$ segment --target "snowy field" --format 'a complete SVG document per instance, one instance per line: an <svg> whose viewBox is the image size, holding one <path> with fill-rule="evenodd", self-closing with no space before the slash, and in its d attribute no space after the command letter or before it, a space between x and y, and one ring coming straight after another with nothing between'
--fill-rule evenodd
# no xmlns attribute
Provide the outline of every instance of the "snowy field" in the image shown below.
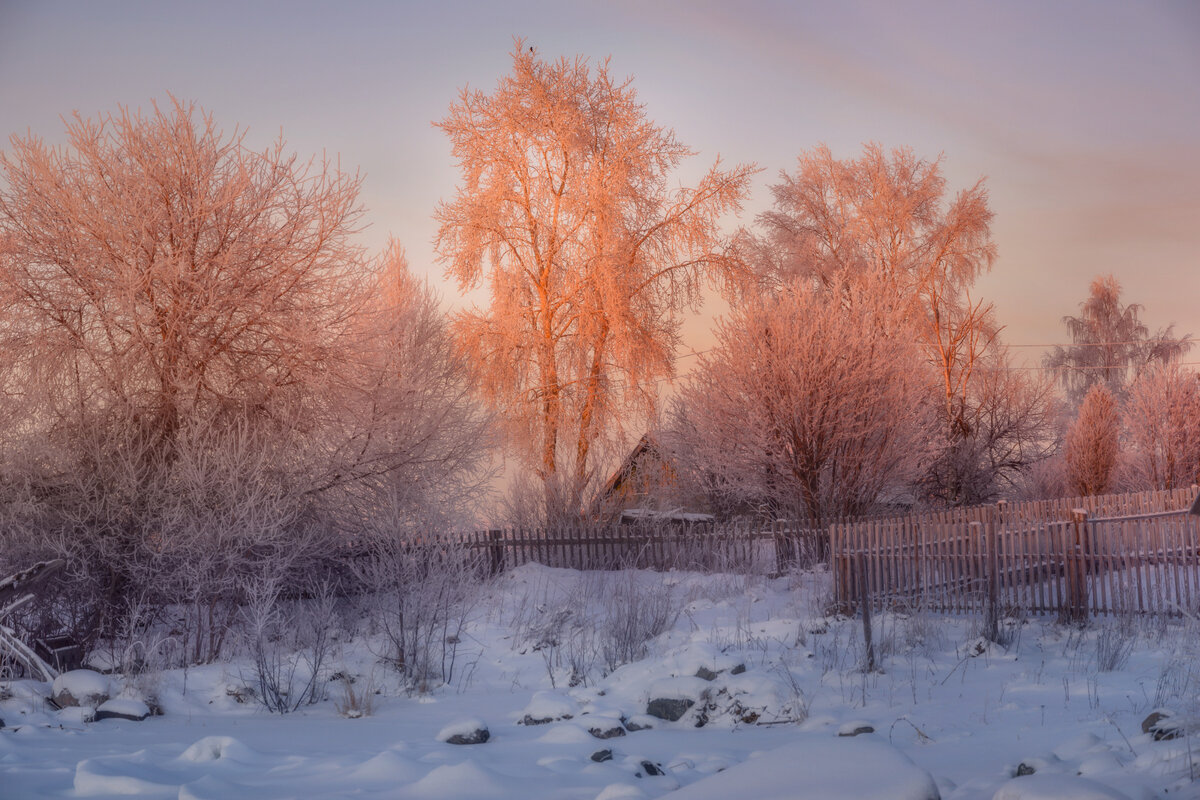
<svg viewBox="0 0 1200 800"><path fill-rule="evenodd" d="M46 701L50 685L18 680L0 692L0 797L294 798L499 798L741 800L780 798L982 799L1200 798L1189 737L1158 740L1141 730L1142 720L1160 707L1180 718L1195 713L1200 674L1196 625L1186 622L1101 620L1082 632L1044 620L1006 619L1007 649L979 639L979 619L912 613L876 614L873 629L880 671L865 673L861 621L825 615L829 583L823 573L778 578L643 572L590 574L526 565L484 588L458 641L452 682L417 693L404 692L369 631L336 643L327 671L354 677L353 689L371 699L369 714L347 717L346 680L329 680L326 699L286 715L267 714L244 690L255 682L250 660L106 679L109 693L136 709L138 699L155 696L165 712L139 722L113 718L89 723L78 707L55 711ZM667 619L667 629L608 675L604 662L621 659L614 646L629 643L603 617L619 607ZM482 744L450 744L485 727L490 735Z"/></svg>

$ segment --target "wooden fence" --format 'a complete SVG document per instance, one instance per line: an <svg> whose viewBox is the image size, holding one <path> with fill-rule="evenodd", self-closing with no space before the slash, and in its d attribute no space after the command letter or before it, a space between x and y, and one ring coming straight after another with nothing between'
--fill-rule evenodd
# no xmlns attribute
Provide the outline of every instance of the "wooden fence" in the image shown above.
<svg viewBox="0 0 1200 800"><path fill-rule="evenodd" d="M1186 513L1198 490L1194 488L1049 501L1009 503L830 526L831 567L837 601L844 607L920 607L934 611L1003 614L1008 609L1022 609L1031 613L1056 613L1071 619L1128 612L1177 614L1200 607L1200 518Z"/></svg>
<svg viewBox="0 0 1200 800"><path fill-rule="evenodd" d="M828 529L787 523L764 524L661 523L650 524L591 526L569 526L550 529L515 528L464 533L462 543L482 553L483 561L494 575L532 561L548 566L588 570L597 569L635 568L665 570L674 568L702 571L781 572L796 564L809 564L827 559Z"/></svg>

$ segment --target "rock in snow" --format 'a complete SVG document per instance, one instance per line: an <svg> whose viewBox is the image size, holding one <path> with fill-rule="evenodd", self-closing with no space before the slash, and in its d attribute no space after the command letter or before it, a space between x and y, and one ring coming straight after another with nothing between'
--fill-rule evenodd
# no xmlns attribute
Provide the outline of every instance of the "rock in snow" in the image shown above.
<svg viewBox="0 0 1200 800"><path fill-rule="evenodd" d="M561 720L569 720L579 713L578 705L570 698L556 692L546 691L540 691L535 693L529 704L525 708L520 723L526 725L539 725Z"/></svg>
<svg viewBox="0 0 1200 800"><path fill-rule="evenodd" d="M95 721L101 721L107 719L120 719L134 721L141 721L147 718L151 712L147 704L139 700L130 698L114 698L103 703L96 709Z"/></svg>
<svg viewBox="0 0 1200 800"><path fill-rule="evenodd" d="M490 737L490 732L485 722L477 718L471 718L449 724L440 730L436 737L437 741L458 745L469 745L486 743Z"/></svg>
<svg viewBox="0 0 1200 800"><path fill-rule="evenodd" d="M52 700L60 709L75 706L97 707L109 699L109 681L107 677L92 670L80 669L63 673L56 678L52 685Z"/></svg>

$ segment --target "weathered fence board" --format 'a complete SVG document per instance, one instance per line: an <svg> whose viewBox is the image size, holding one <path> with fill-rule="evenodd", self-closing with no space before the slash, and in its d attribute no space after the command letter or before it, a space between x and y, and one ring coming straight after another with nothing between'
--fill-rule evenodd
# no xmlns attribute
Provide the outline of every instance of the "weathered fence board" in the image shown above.
<svg viewBox="0 0 1200 800"><path fill-rule="evenodd" d="M1197 492L1196 488L977 507L831 525L829 530L830 564L836 598L842 607L856 608L864 589L874 607L922 606L935 611L993 614L1004 608L1020 608L1033 613L1056 613L1071 619L1126 612L1178 614L1195 609L1200 599L1200 517L1185 513ZM858 575L858 563L864 564L864 575Z"/></svg>

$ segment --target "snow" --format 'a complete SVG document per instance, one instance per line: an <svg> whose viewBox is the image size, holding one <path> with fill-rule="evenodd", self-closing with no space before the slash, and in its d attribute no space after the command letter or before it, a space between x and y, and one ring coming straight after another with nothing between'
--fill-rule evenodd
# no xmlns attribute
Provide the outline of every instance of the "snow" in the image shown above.
<svg viewBox="0 0 1200 800"><path fill-rule="evenodd" d="M1013 779L1000 788L993 796L993 800L1130 800L1129 796L1086 778L1063 775L1043 775L1035 774Z"/></svg>
<svg viewBox="0 0 1200 800"><path fill-rule="evenodd" d="M82 693L114 690L119 703L139 703L151 690L166 713L135 723L88 723L83 709L56 710L47 702L52 686L34 681L0 682L0 797L73 796L246 800L263 797L605 800L806 797L1095 800L1200 797L1190 769L1200 759L1187 738L1155 741L1139 727L1149 712L1161 707L1183 717L1195 713L1197 628L1193 621L1144 621L1128 664L1108 673L1097 668L1096 646L1105 619L1082 631L1041 618L1014 624L1011 644L972 655L981 625L978 617L891 612L874 615L880 672L863 673L861 620L827 615L828 575L822 572L781 577L635 572L598 576L528 564L490 583L461 638L461 669L451 684L412 694L376 655L383 648L366 634L341 638L328 669L356 676L356 688L376 688L373 714L347 720L336 711L341 683L330 684L328 699L281 717L229 695L254 681L247 658L138 677L62 676ZM551 619L596 620L610 604L595 586L642 591L666 584L680 606L673 625L647 645L646 656L606 674L600 659L583 678L573 673L566 645L572 630L563 627L558 643L535 648L529 631L544 631ZM678 723L645 716L648 701L669 696L696 702ZM493 734L486 744L453 747L443 742L483 726ZM626 733L602 740L590 732L616 729ZM543 725L523 725L525 717L554 720ZM876 732L838 737L868 725ZM1015 777L1020 764L1035 774ZM611 760L591 759L607 749Z"/></svg>
<svg viewBox="0 0 1200 800"><path fill-rule="evenodd" d="M851 738L809 735L757 758L695 783L672 795L672 800L728 800L747 796L750 786L755 800L792 800L799 797L821 798L825 800L938 800L939 793L932 777L897 749L869 734Z"/></svg>

